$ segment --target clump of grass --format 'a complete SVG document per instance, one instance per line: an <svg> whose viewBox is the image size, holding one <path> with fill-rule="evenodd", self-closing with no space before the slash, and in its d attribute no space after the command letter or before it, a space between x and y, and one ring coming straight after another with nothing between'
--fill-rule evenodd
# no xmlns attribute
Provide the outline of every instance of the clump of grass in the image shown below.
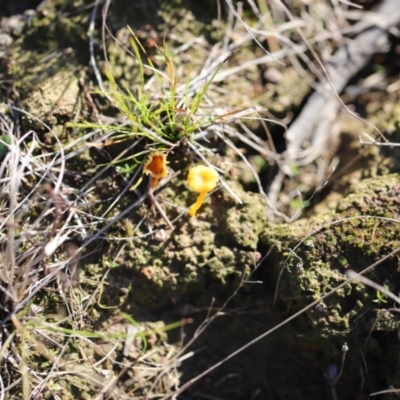
<svg viewBox="0 0 400 400"><path fill-rule="evenodd" d="M131 49L127 50L135 60L138 70L139 81L134 90L118 86L113 76L112 67L108 65L105 75L108 83L104 84L101 79L100 84L106 97L124 118L120 118L114 123L84 122L67 124L71 127L87 130L97 130L102 132L101 144L96 145L105 148L116 147L120 144L127 143L130 149L129 154L125 150L116 156L106 165L114 165L120 171L127 175L132 174L143 166L150 152L161 152L167 154L180 147L188 147L190 153L197 153L197 156L204 159L195 140L195 134L203 134L204 130L222 121L228 115L216 115L199 112L201 105L214 76L218 71L218 67L204 82L198 90L194 91L189 88L190 82L185 83L184 92L179 88L174 66L164 43L164 49L158 48L159 55L165 64L165 71L156 68L135 34L130 30L131 36L130 43ZM146 81L148 73L153 74L152 79L159 88L159 93L151 93L149 89L150 83ZM133 184L132 191L141 182L142 176Z"/></svg>

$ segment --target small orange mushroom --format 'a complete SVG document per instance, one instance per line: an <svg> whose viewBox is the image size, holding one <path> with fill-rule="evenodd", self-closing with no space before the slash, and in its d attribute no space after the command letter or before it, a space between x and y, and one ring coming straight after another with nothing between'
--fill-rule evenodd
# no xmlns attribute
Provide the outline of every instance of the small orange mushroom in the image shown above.
<svg viewBox="0 0 400 400"><path fill-rule="evenodd" d="M199 193L198 197L195 203L189 209L189 216L195 216L197 211L201 206L207 194L214 189L217 185L219 177L217 172L212 168L205 166L200 165L190 169L187 179L188 185L191 190Z"/></svg>
<svg viewBox="0 0 400 400"><path fill-rule="evenodd" d="M143 170L145 174L151 175L152 178L151 183L151 188L155 188L157 185L159 180L167 177L168 173L167 165L166 154L161 152L154 152L150 154L150 155L144 165Z"/></svg>

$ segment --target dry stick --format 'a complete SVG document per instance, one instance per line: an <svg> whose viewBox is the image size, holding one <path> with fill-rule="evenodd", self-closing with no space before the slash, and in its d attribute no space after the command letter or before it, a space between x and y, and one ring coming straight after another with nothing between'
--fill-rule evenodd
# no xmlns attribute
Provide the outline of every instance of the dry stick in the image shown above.
<svg viewBox="0 0 400 400"><path fill-rule="evenodd" d="M287 40L287 44L292 47L289 49L285 48L276 52L272 55L265 55L255 59L243 62L240 65L223 70L217 73L213 80L214 83L224 81L228 76L236 75L240 72L255 66L269 63L274 61L274 59L281 59L292 56L302 54L308 50L307 44L292 44ZM354 34L361 31L366 28L364 24L359 23L353 26L344 28L339 32L343 35L348 34ZM308 45L321 43L332 38L332 33L325 33L308 40ZM268 36L265 32L254 28L250 28L253 32L263 36ZM243 44L240 42L238 43L234 42L231 51L233 52ZM290 29L298 28L300 26L293 21ZM224 59L219 58L218 60L221 64ZM281 35L280 40L284 39ZM228 55L224 53L225 56L228 57ZM206 77L202 77L203 81Z"/></svg>
<svg viewBox="0 0 400 400"><path fill-rule="evenodd" d="M338 290L346 286L347 285L373 269L396 254L400 252L400 246L384 257L347 280L321 297L283 321L246 344L235 351L194 378L185 383L182 387L171 395L163 397L162 400L166 400L183 392L189 388L193 384L226 362L245 350L279 329L305 312L309 310L325 299L332 295Z"/></svg>
<svg viewBox="0 0 400 400"><path fill-rule="evenodd" d="M88 31L89 39L90 61L97 81L102 91L108 100L113 104L114 104L113 100L107 91L104 84L99 70L95 59L94 46L94 38L95 20L99 5L101 2L101 0L96 0L91 15L89 27L89 33Z"/></svg>
<svg viewBox="0 0 400 400"><path fill-rule="evenodd" d="M5 394L4 385L1 375L0 376L0 400L4 400L5 398Z"/></svg>
<svg viewBox="0 0 400 400"><path fill-rule="evenodd" d="M380 292L386 296L391 298L393 300L399 304L400 304L400 298L388 290L388 289L365 277L360 277L359 279L361 283L367 286L369 286ZM346 273L346 277L351 278L357 275L356 271L351 270L347 270Z"/></svg>
<svg viewBox="0 0 400 400"><path fill-rule="evenodd" d="M301 145L308 140L312 141L310 147L313 151L316 159L329 140L330 128L336 117L340 104L352 115L375 129L386 142L386 140L378 128L358 116L343 103L338 94L343 91L349 80L357 74L369 61L374 54L388 49L389 44L388 35L390 28L400 23L400 7L398 7L398 0L385 0L376 10L376 14L366 13L364 20L358 23L364 29L349 45L343 44L333 56L326 67L322 63L315 54L316 59L327 77L327 81L319 83L315 92L311 95L299 116L289 128L286 134L287 142L287 148L284 167L276 177L276 183L272 184L268 194L271 201L276 204L279 194L278 187L283 179L284 174L291 175L291 163L302 156ZM308 46L313 53L312 47Z"/></svg>
<svg viewBox="0 0 400 400"><path fill-rule="evenodd" d="M69 260L69 266L70 274L68 277L64 272L60 272L60 279L64 285L64 289L70 286L75 287L79 285L79 271L80 271L79 267L80 255L78 251L79 248L78 245L72 242L68 242L64 247L64 250Z"/></svg>
<svg viewBox="0 0 400 400"><path fill-rule="evenodd" d="M257 39L253 33L251 31L248 26L243 20L240 15L236 10L231 0L225 0L228 6L238 20L240 21L247 32L261 49L262 50L267 54L271 56L274 60L275 61L281 64L283 64L283 63L274 58L273 54L269 53L264 47Z"/></svg>
<svg viewBox="0 0 400 400"><path fill-rule="evenodd" d="M226 138L217 130L215 130L216 135L225 143L234 150L237 154L243 161L250 170L251 171L259 189L259 193L262 195L266 202L268 207L268 210L272 210L273 213L289 222L285 214L281 213L273 207L273 205L267 195L264 191L262 187L261 181L258 175L253 168L250 163L244 155L234 144L230 139Z"/></svg>
<svg viewBox="0 0 400 400"><path fill-rule="evenodd" d="M390 28L400 23L400 9L398 0L385 0L376 10L376 18L369 19L367 13L365 18L367 23L364 31L348 44L342 44L338 51L334 54L325 67L321 64L325 71L328 81L322 82L318 85L315 92L311 95L301 113L287 131L286 136L288 142L287 151L287 162L285 173L290 174L290 162L297 157L303 143L311 139L311 147L317 148L326 141L329 132L329 128L335 118L340 105L344 105L337 93L342 92L349 80L357 74L370 60L374 54L388 50L389 42L388 37ZM354 113L350 112L354 116L359 119Z"/></svg>
<svg viewBox="0 0 400 400"><path fill-rule="evenodd" d="M5 275L7 280L3 283L7 285L7 290L12 293L15 293L15 289L13 283L16 268L14 244L15 239L14 224L10 223L8 227L7 238L7 242L5 256L5 264L6 268ZM19 154L15 138L12 141L10 160L10 192L9 201L10 219L12 219L12 215L17 206L17 201L20 178L17 173L18 166Z"/></svg>
<svg viewBox="0 0 400 400"><path fill-rule="evenodd" d="M397 394L395 393L400 393L400 389L398 389L392 388L394 389L390 389L377 392L372 393L369 395L370 397L379 395L383 394L392 393Z"/></svg>
<svg viewBox="0 0 400 400"><path fill-rule="evenodd" d="M168 226L171 230L174 230L174 227L164 211L156 199L151 188L149 187L147 191L147 194L148 198L152 204L153 204Z"/></svg>

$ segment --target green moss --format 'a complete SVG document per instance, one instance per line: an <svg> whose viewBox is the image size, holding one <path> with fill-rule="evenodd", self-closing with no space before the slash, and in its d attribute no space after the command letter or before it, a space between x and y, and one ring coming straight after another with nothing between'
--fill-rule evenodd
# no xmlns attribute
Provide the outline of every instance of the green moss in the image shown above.
<svg viewBox="0 0 400 400"><path fill-rule="evenodd" d="M284 258L279 267L285 266L287 271L283 276L282 295L292 295L300 308L326 294L345 280L345 272L348 267L355 271L360 271L377 261L400 245L399 200L400 188L398 175L389 175L383 178L365 180L354 186L349 195L341 201L334 212L317 216L307 221L298 221L292 224L288 230L285 226L270 227L262 234L262 243L267 246L278 243L279 247L272 257L277 261L283 254ZM324 317L313 318L315 327L319 329L321 334L332 339L333 332L340 332L340 338L345 334L350 334L350 327L355 319L368 308L376 309L377 305L373 301L375 297L375 291L355 282L347 287L336 292L325 300ZM395 256L377 267L368 274L368 278L380 284L385 284L392 293L399 293L400 285L397 278L399 257ZM375 329L392 331L397 323L392 314L386 313L386 323L377 322L375 313L368 313L359 321L366 334ZM302 265L301 274L296 266ZM289 248L294 250L288 253Z"/></svg>
<svg viewBox="0 0 400 400"><path fill-rule="evenodd" d="M265 222L265 204L261 196L238 191L238 186L237 192L243 201L243 205L236 205L224 191L210 197L195 218L186 217L173 232L166 230L165 241L160 241L156 235L140 238L132 238L133 249L122 253L117 260L118 267L110 271L109 282L123 286L121 279L132 279L133 289L127 300L153 307L168 303L178 298L182 301L210 301L217 293L211 292L211 288L218 287L218 297L237 286L244 274L248 274L254 265L254 253L257 248L259 235ZM171 191L163 191L163 199L173 202L180 203L176 196L168 200L168 194L179 192L172 184ZM111 293L105 286L105 298L112 297ZM156 224L163 222L158 216ZM189 206L191 202L186 202L185 207ZM178 187L183 183L177 182Z"/></svg>

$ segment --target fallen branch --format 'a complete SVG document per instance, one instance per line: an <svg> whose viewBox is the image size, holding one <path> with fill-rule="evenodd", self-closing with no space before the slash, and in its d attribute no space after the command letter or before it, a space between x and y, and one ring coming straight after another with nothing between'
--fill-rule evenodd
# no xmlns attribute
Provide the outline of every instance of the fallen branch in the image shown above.
<svg viewBox="0 0 400 400"><path fill-rule="evenodd" d="M365 28L352 41L341 44L339 49L325 65L330 80L319 83L315 91L310 97L298 117L291 125L286 133L287 149L285 156L284 174L291 175L290 164L303 165L311 162L317 158L329 143L330 133L330 128L337 115L341 103L338 94L342 92L348 83L362 68L366 66L374 54L389 51L389 34L395 27L400 25L400 9L398 0L383 0L380 6L376 8L374 12L366 12L363 20L357 24ZM303 147L306 142L310 143L305 151Z"/></svg>

